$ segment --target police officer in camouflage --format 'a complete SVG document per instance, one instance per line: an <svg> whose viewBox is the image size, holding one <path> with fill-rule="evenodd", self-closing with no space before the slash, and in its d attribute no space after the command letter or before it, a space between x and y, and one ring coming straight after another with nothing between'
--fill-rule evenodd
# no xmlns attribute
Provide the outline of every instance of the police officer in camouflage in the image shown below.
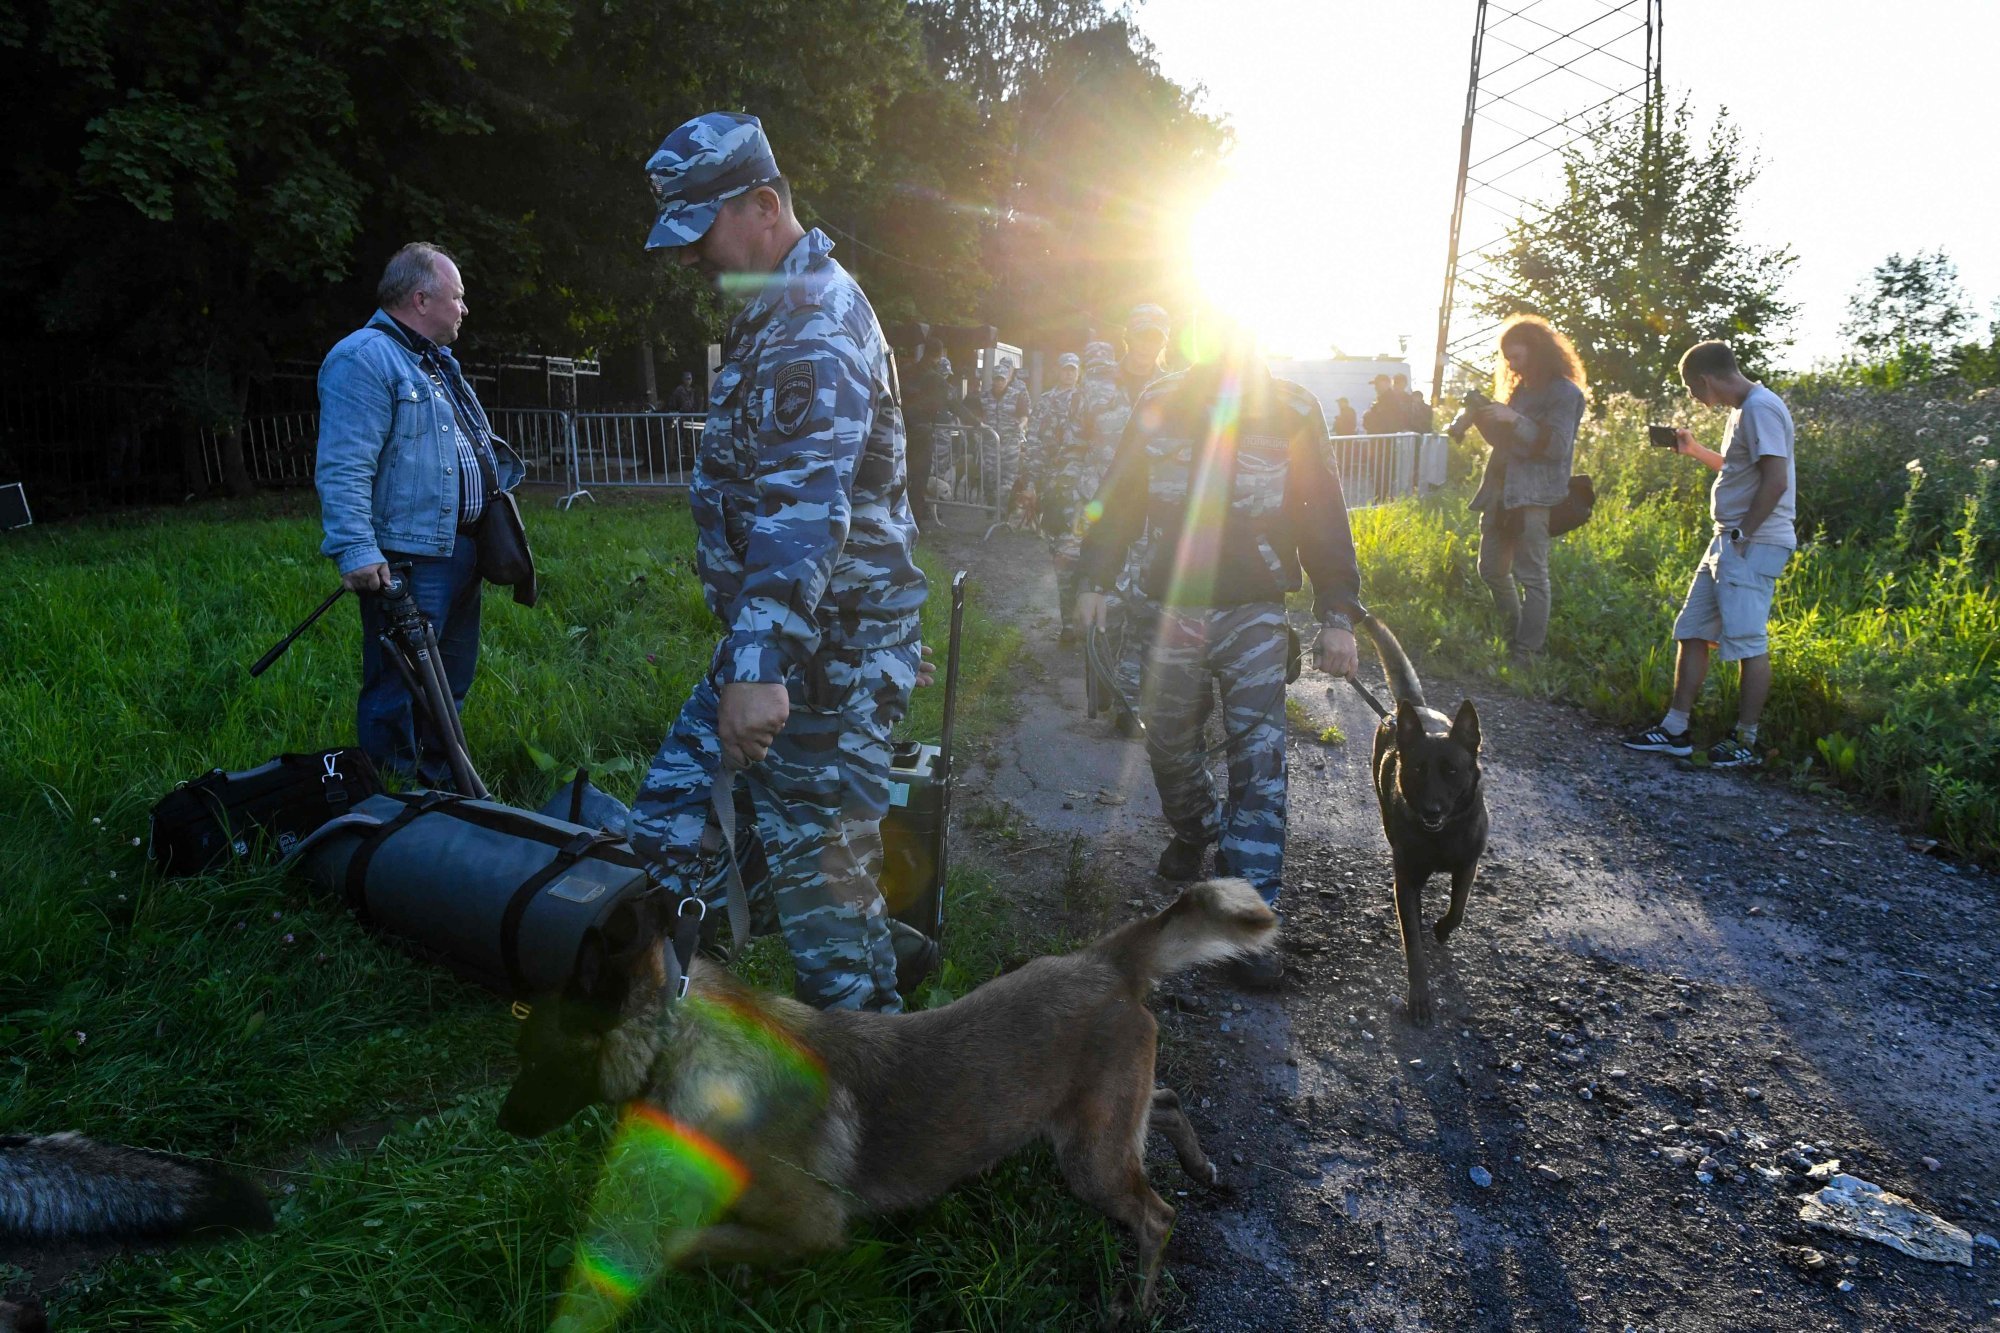
<svg viewBox="0 0 2000 1333"><path fill-rule="evenodd" d="M1147 555L1149 536L1143 528L1116 586L1116 602L1122 609L1122 631L1118 637L1117 679L1128 698L1141 698L1150 637L1155 629L1156 609L1140 587L1140 573ZM1126 320L1126 353L1116 377L1122 394L1134 405L1147 387L1164 373L1163 354L1171 333L1169 314L1159 305L1143 304L1133 307ZM1131 717L1120 711L1114 718L1114 728L1128 739L1137 735Z"/></svg>
<svg viewBox="0 0 2000 1333"><path fill-rule="evenodd" d="M739 769L753 803L769 876L752 893L757 923L781 927L794 959L798 997L819 1007L899 1011L895 956L881 893L868 872L889 794L890 737L919 674L918 614L928 588L912 557L916 528L905 492L905 438L884 337L864 293L830 255L830 239L800 226L760 122L747 115L710 112L675 129L646 165L660 212L646 244L751 294L728 328L691 489L700 581L726 633L646 775L630 820L631 840L665 880L721 900L721 859L701 853L718 768Z"/></svg>
<svg viewBox="0 0 2000 1333"><path fill-rule="evenodd" d="M1058 359L1055 386L1041 393L1024 437L1024 459L1036 488L1041 529L1054 559L1060 542L1067 536L1072 521L1066 496L1058 480L1059 460L1062 432L1081 373L1081 358L1074 352L1064 352ZM1072 611L1069 600L1059 595L1059 607L1066 632L1074 636L1068 618ZM1058 563L1059 587L1061 567Z"/></svg>
<svg viewBox="0 0 2000 1333"><path fill-rule="evenodd" d="M981 414L995 435L982 437L982 465L993 480L993 495L1003 516L1011 504L1013 489L1021 473L1021 457L1025 428L1034 403L1030 390L1011 357L1000 357L995 367L990 388L980 394Z"/></svg>
<svg viewBox="0 0 2000 1333"><path fill-rule="evenodd" d="M1248 880L1274 906L1281 888L1287 799L1285 690L1289 635L1283 600L1310 574L1320 627L1313 654L1317 667L1335 676L1352 675L1357 658L1351 617L1358 613L1359 576L1339 477L1332 467L1321 407L1307 390L1273 375L1240 339L1187 370L1157 380L1140 398L1098 499L1102 512L1082 542L1077 617L1086 631L1104 622L1131 544L1150 523L1152 535L1139 589L1156 607L1145 703L1148 754L1172 838L1159 861L1159 874L1175 881L1198 878L1207 845L1217 844L1216 869ZM1227 805L1218 805L1200 737L1211 676L1221 688L1228 769ZM1241 981L1275 985L1282 969L1274 956L1239 970Z"/></svg>

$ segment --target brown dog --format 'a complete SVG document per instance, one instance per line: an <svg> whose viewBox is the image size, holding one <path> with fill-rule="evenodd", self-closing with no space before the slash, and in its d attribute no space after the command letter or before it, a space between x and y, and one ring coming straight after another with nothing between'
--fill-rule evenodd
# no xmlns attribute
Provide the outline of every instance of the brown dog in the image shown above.
<svg viewBox="0 0 2000 1333"><path fill-rule="evenodd" d="M1071 1190L1134 1233L1138 1252L1138 1306L1147 1309L1175 1211L1148 1184L1143 1157L1148 1128L1164 1132L1189 1176L1205 1185L1218 1179L1172 1091L1153 1084L1157 1025L1144 1001L1160 976L1271 947L1277 919L1253 889L1238 879L1197 884L1164 911L1123 927L1078 953L1038 958L939 1009L904 1015L820 1011L740 984L719 967L698 959L686 1001L664 999L659 943L665 922L614 916L601 938L587 942L568 995L536 1007L519 1039L522 1068L500 1113L500 1127L530 1138L554 1129L591 1102L642 1103L731 1159L740 1190L719 1220L667 1245L677 1262L777 1262L842 1245L850 1215L917 1207L1038 1138L1050 1140Z"/></svg>

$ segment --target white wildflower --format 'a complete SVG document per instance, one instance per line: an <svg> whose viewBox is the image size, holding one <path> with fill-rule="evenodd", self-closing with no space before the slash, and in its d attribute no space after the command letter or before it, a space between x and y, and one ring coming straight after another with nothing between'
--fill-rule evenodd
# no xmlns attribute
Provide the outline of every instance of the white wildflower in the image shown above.
<svg viewBox="0 0 2000 1333"><path fill-rule="evenodd" d="M1968 442L1969 447L1976 449L1984 449L1989 447L1989 436L1982 434L1973 437Z"/></svg>
<svg viewBox="0 0 2000 1333"><path fill-rule="evenodd" d="M1979 470L1991 472L2000 467L2000 459L1990 458L1985 458L1977 461L1975 465Z"/></svg>
<svg viewBox="0 0 2000 1333"><path fill-rule="evenodd" d="M141 845L142 841L140 837L134 836L130 841L130 846L137 847Z"/></svg>
<svg viewBox="0 0 2000 1333"><path fill-rule="evenodd" d="M1911 458L1905 465L1906 471L1914 475L1921 476L1925 470L1920 460L1916 458Z"/></svg>

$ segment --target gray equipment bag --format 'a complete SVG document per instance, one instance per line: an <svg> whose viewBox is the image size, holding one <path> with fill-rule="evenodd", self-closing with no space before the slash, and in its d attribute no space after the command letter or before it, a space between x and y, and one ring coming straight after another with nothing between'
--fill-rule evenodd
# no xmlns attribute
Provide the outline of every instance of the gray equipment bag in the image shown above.
<svg viewBox="0 0 2000 1333"><path fill-rule="evenodd" d="M652 884L642 861L622 840L602 830L450 793L421 792L377 794L315 832L294 854L293 866L322 889L341 896L364 925L405 942L419 952L504 995L523 1000L560 991L570 980L586 933L601 925L619 904L661 890Z"/></svg>

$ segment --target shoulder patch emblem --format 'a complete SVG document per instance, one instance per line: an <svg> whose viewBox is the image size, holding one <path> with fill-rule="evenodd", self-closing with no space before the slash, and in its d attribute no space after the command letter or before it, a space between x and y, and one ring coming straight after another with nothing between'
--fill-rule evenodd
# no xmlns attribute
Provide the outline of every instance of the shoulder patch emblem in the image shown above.
<svg viewBox="0 0 2000 1333"><path fill-rule="evenodd" d="M773 417L776 428L785 435L796 434L808 420L817 392L815 364L807 359L784 364L777 373L774 386Z"/></svg>

